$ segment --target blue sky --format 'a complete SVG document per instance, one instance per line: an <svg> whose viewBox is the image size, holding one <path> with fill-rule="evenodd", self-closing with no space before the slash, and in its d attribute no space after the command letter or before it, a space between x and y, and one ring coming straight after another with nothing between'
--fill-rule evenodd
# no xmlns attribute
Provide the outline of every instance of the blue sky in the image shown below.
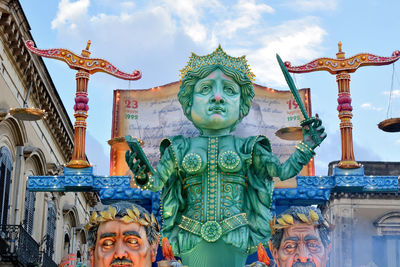
<svg viewBox="0 0 400 267"><path fill-rule="evenodd" d="M245 1L199 0L127 1L105 0L43 0L39 1L21 0L21 4L30 24L35 43L38 48L66 48L79 54L90 38L92 56L106 59L123 71L128 72L138 69L143 72L142 80L129 82L99 73L92 76L89 83L89 111L86 153L99 174L109 174L109 147L106 142L111 136L112 90L117 89L145 89L179 80L179 70L185 66L191 51L201 55L210 53L220 44L232 56L247 55L248 62L256 76L256 83L281 90L288 89L274 56L278 52L284 61L291 61L292 65L301 65L319 57L334 57L338 49L337 43L341 40L346 57L364 52L390 57L393 51L400 49L399 20L400 1L365 0L361 1L327 0L281 0L263 1L249 0ZM389 161L400 161L400 133L387 133L379 130L376 124L389 117L400 117L400 65L396 62L391 109L387 115L392 78L393 66L363 67L352 74L350 86L353 102L353 139L356 160ZM325 125L328 137L317 151L316 164L316 175L326 175L328 162L340 159L340 143L339 120L337 116L337 86L334 75L324 72L294 75L299 88L310 87L313 113L318 113ZM68 69L65 63L53 60L45 59L46 64L72 121L75 87L75 71Z"/></svg>

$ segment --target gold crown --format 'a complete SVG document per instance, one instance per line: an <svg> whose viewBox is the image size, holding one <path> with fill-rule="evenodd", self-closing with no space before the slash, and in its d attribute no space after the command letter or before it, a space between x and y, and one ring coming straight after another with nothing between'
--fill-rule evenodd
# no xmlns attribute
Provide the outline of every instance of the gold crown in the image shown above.
<svg viewBox="0 0 400 267"><path fill-rule="evenodd" d="M220 44L217 49L213 53L203 56L199 56L193 53L191 55L188 62L187 66L181 70L180 69L181 75L180 75L182 79L189 71L194 70L200 67L208 65L220 65L228 67L240 71L246 75L251 81L255 81L254 80L255 75L251 71L248 64L247 65L247 60L245 56L239 57L232 57L227 55L222 49Z"/></svg>

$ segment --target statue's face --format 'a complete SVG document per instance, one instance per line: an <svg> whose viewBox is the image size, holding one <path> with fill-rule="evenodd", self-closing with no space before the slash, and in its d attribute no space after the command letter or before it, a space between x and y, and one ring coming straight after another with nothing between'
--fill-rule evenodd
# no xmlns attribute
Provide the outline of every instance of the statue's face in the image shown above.
<svg viewBox="0 0 400 267"><path fill-rule="evenodd" d="M196 127L202 130L205 135L216 135L229 134L232 127L239 118L240 96L240 86L231 78L225 75L221 70L217 69L206 77L200 80L195 84L191 109L191 114L192 120Z"/></svg>
<svg viewBox="0 0 400 267"><path fill-rule="evenodd" d="M321 241L318 231L315 226L302 223L298 223L284 230L282 241L278 250L272 246L271 250L273 257L277 263L278 267L326 267L327 262L330 249L330 243L326 249Z"/></svg>
<svg viewBox="0 0 400 267"><path fill-rule="evenodd" d="M156 259L157 247L158 244L149 245L144 227L136 223L129 223L127 224L117 219L118 220L109 221L101 223L98 229L95 248L91 255L91 265L97 267L123 267L151 267L152 263Z"/></svg>

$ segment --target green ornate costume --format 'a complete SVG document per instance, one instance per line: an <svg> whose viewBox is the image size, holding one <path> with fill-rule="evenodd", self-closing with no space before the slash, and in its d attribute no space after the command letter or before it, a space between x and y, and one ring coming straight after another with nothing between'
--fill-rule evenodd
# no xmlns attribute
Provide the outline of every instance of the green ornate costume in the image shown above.
<svg viewBox="0 0 400 267"><path fill-rule="evenodd" d="M256 136L241 138L229 134L241 120L248 113L254 93L250 79L252 75L247 68L247 64L239 63L244 58L229 58L220 47L213 54L200 59L193 55L188 65L191 70L186 70L178 98L186 115L201 132L201 136L190 138L176 136L162 140L160 148L161 158L155 170L151 167L136 140L132 139L127 140L133 152L127 152L127 162L133 172L137 184L140 188L155 191L162 190L162 216L163 220L162 235L168 238L173 248L174 253L181 257L184 265L192 267L211 267L216 266L243 267L248 254L255 253L259 242L266 246L270 236L269 222L271 218L270 210L273 190L273 177L279 177L282 181L295 176L314 154L313 148L320 144L310 139L306 130L304 134L307 141L299 143L296 150L287 161L281 164L278 158L271 151L269 140L263 136ZM322 134L323 130L318 124L314 130ZM325 138L321 135L319 142Z"/></svg>
<svg viewBox="0 0 400 267"><path fill-rule="evenodd" d="M266 247L270 234L269 223L271 219L270 208L272 200L273 184L272 177L279 177L283 180L290 178L297 174L313 155L311 151L304 149L303 153L299 148L284 164L280 164L279 159L272 153L268 139L262 136L243 138L228 135L219 137L207 136L188 138L177 136L164 140L161 144L161 159L156 170L157 176L153 175L151 180L141 186L156 191L163 189L162 194L163 223L162 234L168 238L173 247L175 253L181 256L191 250L203 240L210 242L214 242L220 239L243 252L250 254L256 252L258 243L263 243Z"/></svg>

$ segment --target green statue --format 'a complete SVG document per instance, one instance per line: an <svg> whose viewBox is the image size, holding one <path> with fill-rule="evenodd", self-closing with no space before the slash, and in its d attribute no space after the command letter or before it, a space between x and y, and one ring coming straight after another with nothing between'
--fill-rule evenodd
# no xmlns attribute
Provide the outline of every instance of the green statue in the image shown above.
<svg viewBox="0 0 400 267"><path fill-rule="evenodd" d="M303 128L303 141L296 146L296 150L287 161L281 164L277 156L272 153L269 141L265 136L253 136L246 138L237 137L230 134L241 120L248 114L254 95L252 82L254 75L249 69L245 57L236 58L228 56L219 46L213 53L205 56L192 55L188 64L182 71L182 81L178 97L185 115L200 132L199 136L191 138L176 136L164 139L160 145L161 157L156 169L152 167L136 139L126 137L131 150L126 152L126 160L134 175L136 183L140 188L155 191L162 190L162 235L168 238L177 256L181 257L183 264L192 267L208 267L213 266L240 267L244 266L247 256L256 251L259 243L267 245L270 237L270 229L268 223L271 219L270 209L273 190L273 177L279 177L282 181L295 176L314 155L314 150L325 138L324 128L318 118L313 118L313 123Z"/></svg>

